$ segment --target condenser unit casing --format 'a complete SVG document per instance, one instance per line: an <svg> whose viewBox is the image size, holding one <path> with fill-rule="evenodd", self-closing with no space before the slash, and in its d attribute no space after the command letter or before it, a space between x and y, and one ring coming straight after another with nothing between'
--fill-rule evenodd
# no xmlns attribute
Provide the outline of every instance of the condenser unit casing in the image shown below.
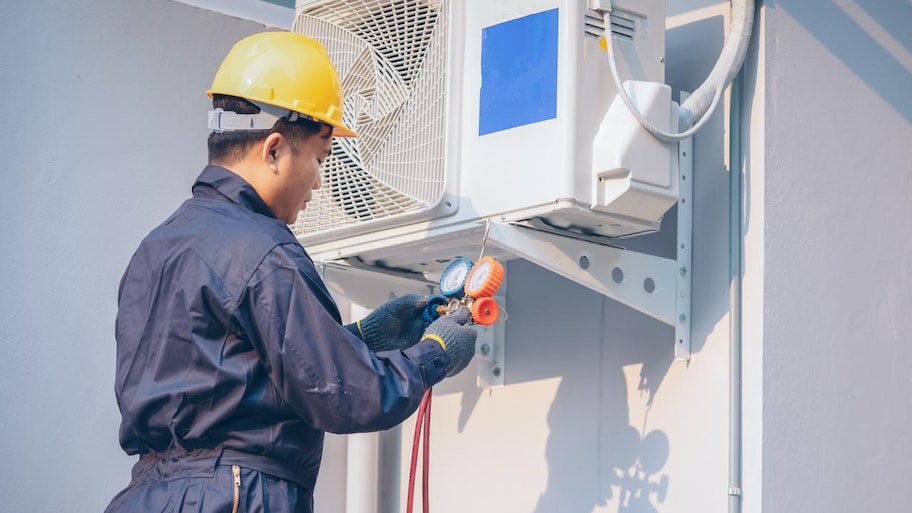
<svg viewBox="0 0 912 513"><path fill-rule="evenodd" d="M645 118L661 129L677 128L677 112L668 87L664 85L665 5L663 0L614 0L607 16L596 8L601 3L576 0L298 0L294 30L324 43L341 76L345 98L344 122L360 134L356 139L335 139L332 156L324 163L323 187L291 227L315 261L340 261L433 277L456 255L476 255L482 247L486 221L504 222L603 243L614 238L654 232L678 196L676 147L653 138L637 123L619 99L611 75L604 38L607 20L615 40L618 70L633 101ZM508 251L494 249L493 253L509 259Z"/></svg>

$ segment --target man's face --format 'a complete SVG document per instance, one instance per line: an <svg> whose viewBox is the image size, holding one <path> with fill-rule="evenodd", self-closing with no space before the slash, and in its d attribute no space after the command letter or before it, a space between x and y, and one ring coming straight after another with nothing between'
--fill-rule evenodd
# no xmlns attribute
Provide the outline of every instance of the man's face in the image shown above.
<svg viewBox="0 0 912 513"><path fill-rule="evenodd" d="M285 222L289 224L294 222L297 218L299 211L304 210L311 199L313 191L321 187L321 165L331 152L332 148L332 136L328 133L320 133L312 136L301 142L296 142L294 151L290 151L284 159L280 159L280 174L283 180L282 187L282 195L284 199L281 212L274 212Z"/></svg>

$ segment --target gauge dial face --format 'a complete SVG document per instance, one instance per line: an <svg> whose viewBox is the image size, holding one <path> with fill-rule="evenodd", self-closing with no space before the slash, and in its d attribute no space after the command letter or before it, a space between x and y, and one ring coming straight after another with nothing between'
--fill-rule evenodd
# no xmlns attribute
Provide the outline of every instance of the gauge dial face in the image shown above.
<svg viewBox="0 0 912 513"><path fill-rule="evenodd" d="M465 294L473 298L489 297L494 295L501 284L504 277L504 269L502 264L492 257L487 256L482 258L471 268L464 287Z"/></svg>
<svg viewBox="0 0 912 513"><path fill-rule="evenodd" d="M477 290L483 287L490 276L492 268L491 262L487 260L482 260L476 266L469 282L466 288L470 290Z"/></svg>
<svg viewBox="0 0 912 513"><path fill-rule="evenodd" d="M446 296L451 296L461 293L467 276L472 265L471 261L463 257L454 260L444 272L440 279L439 286L442 294Z"/></svg>

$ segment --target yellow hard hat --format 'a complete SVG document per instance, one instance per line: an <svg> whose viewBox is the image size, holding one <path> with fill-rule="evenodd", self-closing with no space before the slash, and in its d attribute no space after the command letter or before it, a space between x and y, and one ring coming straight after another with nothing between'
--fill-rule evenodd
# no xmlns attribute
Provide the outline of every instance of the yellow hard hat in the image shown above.
<svg viewBox="0 0 912 513"><path fill-rule="evenodd" d="M261 33L246 37L235 44L218 69L207 95L221 94L240 97L256 103L270 105L291 111L332 126L334 137L357 137L356 133L343 123L342 88L338 74L324 47L313 39L297 33L277 31Z"/></svg>

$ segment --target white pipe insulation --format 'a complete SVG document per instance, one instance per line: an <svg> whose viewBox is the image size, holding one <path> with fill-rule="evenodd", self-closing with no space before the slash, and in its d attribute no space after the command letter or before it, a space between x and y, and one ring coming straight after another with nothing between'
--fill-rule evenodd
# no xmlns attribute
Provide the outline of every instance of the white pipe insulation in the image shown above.
<svg viewBox="0 0 912 513"><path fill-rule="evenodd" d="M754 0L731 0L732 20L721 54L706 80L683 102L679 109L679 133L665 132L644 119L627 94L617 68L614 39L610 29L610 10L604 13L607 30L606 37L608 56L612 77L618 95L641 126L658 139L665 142L673 142L685 139L697 132L710 117L712 113L721 100L724 92L740 69L746 55L751 36L754 13Z"/></svg>
<svg viewBox="0 0 912 513"><path fill-rule="evenodd" d="M345 504L345 513L377 513L378 497L379 441L379 434L374 433L347 434L347 442ZM351 319L362 319L372 311L352 302L350 307Z"/></svg>

